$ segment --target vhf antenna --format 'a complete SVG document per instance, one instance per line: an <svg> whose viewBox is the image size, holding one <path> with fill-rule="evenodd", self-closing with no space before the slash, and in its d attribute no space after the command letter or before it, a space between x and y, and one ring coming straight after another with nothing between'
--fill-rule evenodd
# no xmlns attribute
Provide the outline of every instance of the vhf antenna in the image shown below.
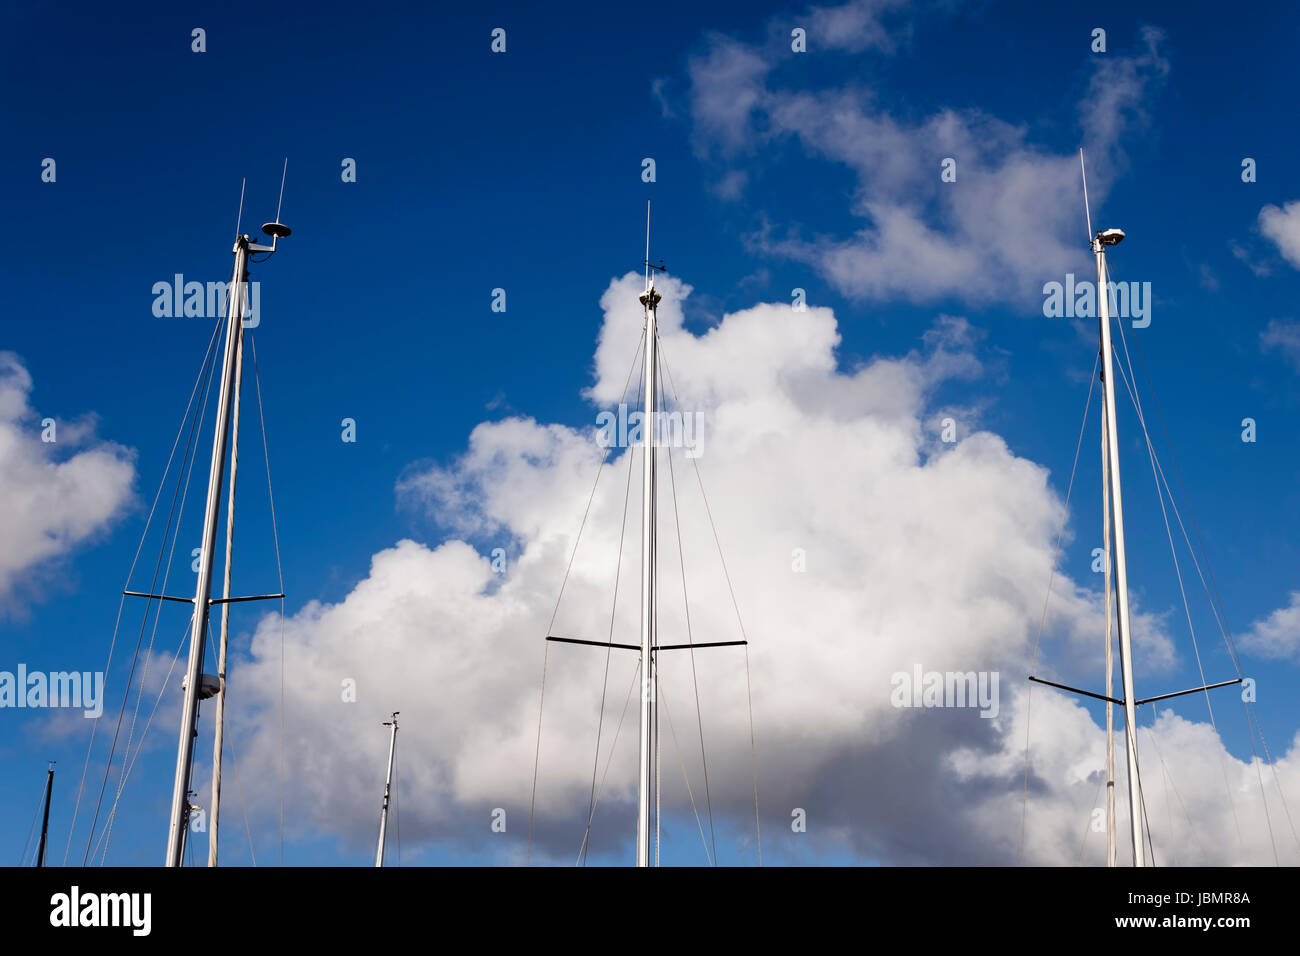
<svg viewBox="0 0 1300 956"><path fill-rule="evenodd" d="M1086 169L1084 163L1084 149L1080 147L1079 154L1080 158L1081 172L1088 238L1089 244L1091 244L1094 238L1091 225L1090 208L1088 199L1086 179Z"/></svg>
<svg viewBox="0 0 1300 956"><path fill-rule="evenodd" d="M646 286L647 290L651 285L650 272L652 270L658 271L666 273L666 268L663 264L663 258L659 259L659 265L655 265L651 263L649 255L650 239L650 202L648 199L647 204L647 217L646 238L645 257L642 265L646 268L645 277Z"/></svg>
<svg viewBox="0 0 1300 956"><path fill-rule="evenodd" d="M291 235L291 229L279 221L282 206L285 181L287 174L287 157L285 157L282 173L282 183L275 221L263 224L262 232L271 237L272 241L270 246L252 243L248 245L249 252L267 252L269 259L269 254L274 253L278 239ZM267 259L254 261L263 262Z"/></svg>

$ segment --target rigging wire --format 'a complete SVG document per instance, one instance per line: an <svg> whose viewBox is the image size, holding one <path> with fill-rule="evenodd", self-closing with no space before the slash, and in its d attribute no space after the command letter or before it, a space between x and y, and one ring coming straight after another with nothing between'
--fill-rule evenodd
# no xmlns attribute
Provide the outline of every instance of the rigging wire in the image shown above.
<svg viewBox="0 0 1300 956"><path fill-rule="evenodd" d="M147 735L184 646L184 635L162 684L144 729L137 741L135 737L135 731L145 686L160 617L161 601L155 616L149 646L146 652L145 666L138 683L137 698L129 730L118 784L104 830L99 835L99 839L95 841L95 824L102 806L103 794L103 786L101 786L100 796L87 845L87 861L92 854L98 854L102 844L103 850L101 855L100 866L104 864L118 807L131 771L144 747ZM177 478L177 487L173 494L171 507L160 548L159 558L150 587L150 593L157 593L155 589L162 560L162 552L167 549L168 538L171 538L171 548L161 591L165 593L178 538L173 531L172 522L177 516L177 495L180 495L179 511L183 513L196 456L192 456L197 430L203 419L210 393L210 387L215 367L215 354L213 347L217 340L220 323L214 329L199 377L182 421L163 479L164 484L174 457L175 448L179 444L180 432L184 432L185 422L191 418L189 414L194 405L195 394L202 388L204 400L190 427L190 433ZM256 864L250 824L248 819L246 802L243 797L242 782L239 778L238 764L232 740L232 753L235 757L237 783L239 790L246 831L249 839L250 859ZM132 675L128 678L127 689L119 715L118 724L119 734L126 702L129 697L135 666L139 659L139 645L142 641L144 629L147 625L148 611L146 611L145 620L142 625L132 667ZM272 523L275 531L275 518L273 496L270 484L269 455L267 462L268 486L268 493L271 497ZM105 772L104 785L112 765L112 751L116 750L117 733L115 733L113 746ZM283 594L283 582L282 571L279 567L278 533L276 533L276 546L277 564L280 575L281 591ZM263 418L262 425L263 444L265 453L265 423ZM192 612L186 627L187 633L193 620ZM261 414L260 383L259 378L259 415ZM155 508L162 486L161 484L155 500ZM191 857L190 848L187 840L187 855ZM144 534L137 552L137 558L144 539ZM128 573L128 586L132 575ZM132 754L133 743L137 744ZM147 535L148 525L147 521L145 533ZM255 344L254 357L256 369ZM151 509L150 520L154 513ZM136 564L133 560L132 571ZM227 302L230 296L227 290ZM209 645L208 652L213 649Z"/></svg>
<svg viewBox="0 0 1300 956"><path fill-rule="evenodd" d="M257 867L253 839L240 777L239 765L233 735L225 738L229 743L236 776L237 790L240 800L249 845L250 859L253 867Z"/></svg>
<svg viewBox="0 0 1300 956"><path fill-rule="evenodd" d="M1183 532L1185 541L1204 588L1205 580L1183 525L1180 512L1158 460L1146 423L1145 415L1136 388L1136 379L1128 349L1122 321L1116 321L1124 351L1124 359L1129 372L1125 376L1124 363L1117 363L1120 377L1133 404L1143 432L1161 509L1162 518L1165 526L1181 597L1193 645L1195 657L1202 685L1207 683L1183 580L1165 504L1166 495ZM1218 752L1218 758L1229 804L1237 830L1239 845L1245 846L1228 776L1222 747ZM1264 803L1266 823L1268 827L1276 862L1277 852L1261 776L1260 780L1261 796ZM1216 736L1220 737L1209 691L1205 689L1203 693L1212 728ZM1229 656L1239 677L1243 677L1239 662L1235 657L1232 647L1228 645ZM1252 733L1251 740L1252 751L1258 760ZM1214 603L1207 588L1206 595L1210 600L1212 608ZM1115 354L1119 359L1119 353L1116 349ZM1224 632L1220 621L1221 634ZM1218 620L1218 613L1216 609L1215 614ZM1150 387L1150 379L1148 374L1148 382ZM1190 515L1190 504L1188 510Z"/></svg>
<svg viewBox="0 0 1300 956"><path fill-rule="evenodd" d="M1100 360L1100 349L1089 380L1089 390L1085 402L1082 422L1064 502L1062 521L1058 533L1049 575L1049 580L1039 627L1033 650L1030 667L1031 673L1035 666L1050 604L1051 593L1069 513L1069 505L1091 404L1091 399L1097 380L1097 370ZM1030 723L1033 689L1031 684L1026 693L1026 734L1022 807L1018 862L1023 865L1028 796Z"/></svg>
<svg viewBox="0 0 1300 956"><path fill-rule="evenodd" d="M717 855L715 830L711 806L711 797L707 765L707 759L702 726L702 717L693 637L687 588L687 580L684 562L684 543L682 539L671 444L667 450L673 506L674 523L679 553L686 627L688 642L691 646L689 650L702 764L707 811L709 822L709 833L712 846L711 865L716 865ZM662 357L662 346L659 353Z"/></svg>
<svg viewBox="0 0 1300 956"><path fill-rule="evenodd" d="M587 836L590 832L594 815L598 766L607 695L609 670L612 653L612 644L618 600L621 568L630 498L630 486L633 469L635 446L627 449L628 472L623 513L621 524L608 636L608 644L604 666L601 701L593 762L592 781L589 796L589 811L583 845L588 846ZM634 367L641 352L640 342L633 359ZM581 861L585 867L586 859L585 854Z"/></svg>
<svg viewBox="0 0 1300 956"><path fill-rule="evenodd" d="M538 730L535 748L535 759L530 798L529 827L525 866L530 865L534 827L537 781L540 758L540 746L546 678L549 660L549 641L544 641L544 655L539 702ZM605 446L574 543L551 617L547 627L547 637L551 634L584 529L591 510L599 480L612 445ZM629 368L623 391L624 399L636 364L635 355ZM643 329L642 340L646 337Z"/></svg>
<svg viewBox="0 0 1300 956"><path fill-rule="evenodd" d="M218 336L220 328L219 322L214 327L205 356L177 431L169 456L126 578L128 588L150 527L178 446L196 396L199 392L208 360ZM74 813L62 864L66 867L75 831L79 809L99 721L93 721L86 756L74 806ZM110 672L126 598L124 593L120 598L118 611L104 673Z"/></svg>
<svg viewBox="0 0 1300 956"><path fill-rule="evenodd" d="M125 774L128 781L136 761L143 750L149 729L169 684L173 672L185 645L190 629L188 623L182 631L180 640L168 671L160 685L158 693L146 724L145 730L138 742L134 754L125 753L122 760L127 764ZM106 861L107 842L111 837L112 827L115 820L120 792L115 799L106 820L106 825L90 854L91 859L99 852L102 844L105 853L100 854L100 866Z"/></svg>
<svg viewBox="0 0 1300 956"><path fill-rule="evenodd" d="M662 696L665 716L668 722L675 752L679 759L679 763L695 820L700 834L707 863L711 866L716 866L716 858L710 855L710 849L708 840L705 835L702 823L692 789L683 754L678 744L666 696L661 687L659 692Z"/></svg>
<svg viewBox="0 0 1300 956"><path fill-rule="evenodd" d="M183 480L187 491L192 468L191 454L195 437L206 407L213 370L215 366L215 352L214 347L220 327L220 321L217 322L200 373L200 378L203 382L202 387L203 400L201 409L197 410L190 427L190 432L181 464L178 468L176 488L173 492L171 507L159 547L159 553L150 587L149 594L158 593L153 589L156 587L161 568L163 555L172 532L172 522L174 518L179 520L177 513L177 499L180 494ZM127 679L110 749L104 772L87 841L87 849L82 866L86 866L90 856L90 850L109 777L111 773L113 758L116 750L126 706L130 696L141 645L143 641L144 632L148 624L149 609L148 605L153 599L148 599ZM189 406L186 411L187 418L193 403L193 394ZM145 531L142 535L141 546L148 528L147 525ZM130 584L130 574L126 582L128 589ZM180 429L184 430L184 418ZM161 611L161 602L159 602L159 614ZM166 471L162 480L166 481ZM113 643L117 642L115 633ZM171 458L167 466L170 467ZM135 565L133 560L132 571Z"/></svg>
<svg viewBox="0 0 1300 956"><path fill-rule="evenodd" d="M1145 798L1146 794L1141 779L1141 770L1139 765L1138 778L1138 785L1139 799L1144 826L1150 863L1150 867L1155 868L1159 866L1154 849L1153 840ZM1137 737L1137 729L1135 726L1134 731L1135 742ZM1126 726L1126 734L1128 729Z"/></svg>
<svg viewBox="0 0 1300 956"><path fill-rule="evenodd" d="M150 594L166 594L179 537L180 521L185 512L185 507L192 480L194 465L198 457L196 447L191 455L187 447L186 459L181 464L185 473L182 489L178 473L178 488L181 492L179 506L175 508L176 526L172 528L170 515L160 547L159 559L170 535L171 546L165 561L161 586L157 587L157 569L149 590ZM154 620L148 644L144 654L144 666L138 685L136 700L128 730L126 753L130 752L151 663L164 601L158 600L154 608ZM195 429L201 426L211 394L211 384L215 383L216 356L214 351L212 364L209 373L209 385L205 386L204 399L195 421ZM113 803L114 813L111 819L115 819L115 811L124 790L126 782L126 763L124 759ZM109 823L103 838L105 859L111 835L111 823ZM193 624L193 609L189 621ZM145 618L147 624L148 612L147 605ZM129 697L130 685L128 681L127 692ZM137 643L137 659L140 651ZM192 436L198 433L192 430ZM106 767L106 775L110 769ZM185 798L188 802L188 793ZM188 838L186 844L188 850Z"/></svg>
<svg viewBox="0 0 1300 956"><path fill-rule="evenodd" d="M1156 713L1153 707L1152 712L1152 727L1147 729L1147 735L1150 740L1164 771L1164 775L1168 784L1172 788L1187 821L1189 834L1204 854L1204 846L1199 839L1195 825L1187 809L1186 804L1159 749L1154 731L1156 723ZM1172 820L1170 825L1171 841L1171 846L1177 845L1173 840Z"/></svg>
<svg viewBox="0 0 1300 956"><path fill-rule="evenodd" d="M761 831L759 807L755 740L754 733L748 638L715 523L704 486L697 459L691 459L718 554L725 581L727 585L744 645L748 718L750 736L758 865L762 867ZM676 405L680 408L681 402L674 384L668 362L663 358L664 371Z"/></svg>
<svg viewBox="0 0 1300 956"><path fill-rule="evenodd" d="M278 529L269 461L269 450L260 384L260 375L254 334L250 328L249 339L254 366L254 377L260 428L267 480L268 498L272 527L280 597L279 631L280 665L279 674L280 764L279 864L283 867L284 857L284 816L286 777L285 744L285 642L284 638L285 618L285 593L281 553L278 538ZM287 157L284 165L287 172ZM283 192L282 180L281 202Z"/></svg>
<svg viewBox="0 0 1300 956"><path fill-rule="evenodd" d="M1184 501L1188 503L1188 518L1198 546L1194 549L1175 503L1174 510L1184 539L1205 592L1238 677L1245 676L1222 604L1213 570L1193 512L1190 507L1190 501L1168 430L1139 341L1135 337L1134 350L1137 354L1147 382L1152 403L1170 456L1170 460ZM1247 720L1249 728L1252 716L1259 727L1261 744L1277 788L1288 824L1298 848L1300 844L1277 769L1263 735L1262 726L1259 721L1257 708L1243 698L1243 706L1247 713ZM1162 470L1161 479L1172 504L1175 499ZM1196 556L1197 547L1205 563L1204 572ZM1121 322L1121 337L1127 358L1127 342L1124 338ZM1137 381L1129 360L1130 375ZM1240 840L1240 828L1238 823L1238 832ZM1234 807L1234 821L1236 816Z"/></svg>
<svg viewBox="0 0 1300 956"><path fill-rule="evenodd" d="M1128 350L1127 338L1124 333L1123 322L1117 322L1128 370L1127 379L1121 366L1120 375L1133 402L1141 424L1152 465L1162 512L1178 576L1180 589L1197 659L1198 668L1201 668L1201 660L1178 564L1170 526L1164 506L1164 497L1168 497L1183 538L1225 644L1229 658L1239 678L1245 677L1226 619L1206 550L1199 531L1168 431L1155 392L1153 383L1138 341L1133 342L1145 375L1160 426L1168 447L1172 463L1205 566L1204 572L1197 557L1197 549L1193 547L1172 490L1154 449L1136 388L1136 376ZM1267 801L1258 752L1255 747L1254 732L1250 725L1252 709L1249 702L1242 700L1246 710L1251 747L1260 787L1261 800L1264 805L1266 823L1276 864L1280 863ZM1261 740L1293 837L1300 846L1280 779L1263 740L1261 727ZM1221 748L1218 756L1239 840L1244 845L1223 753ZM1218 734L1209 694L1207 689L1204 694L1212 728ZM1258 714L1255 710L1255 719L1258 724ZM1205 580L1208 573L1210 584ZM1205 683L1202 669L1202 683Z"/></svg>
<svg viewBox="0 0 1300 956"><path fill-rule="evenodd" d="M611 609L607 651L604 666L601 701L593 762L592 781L589 796L589 810L584 841L586 846L586 835L589 835L594 815L600 744L602 736L607 694L609 670L612 654L612 643L621 571L621 565L630 497L630 489L635 447L628 449L626 456L628 460L628 477L625 492L624 512L621 527L614 585L614 596ZM585 855L581 862L586 865Z"/></svg>
<svg viewBox="0 0 1300 956"><path fill-rule="evenodd" d="M34 835L36 831L37 821L41 818L45 795L45 788L43 787L40 797L37 802L36 807L25 843L18 864L21 868L27 866L27 860L33 849L32 844Z"/></svg>
<svg viewBox="0 0 1300 956"><path fill-rule="evenodd" d="M1206 678L1188 602L1165 504L1166 485L1162 488L1162 473L1146 428L1139 400L1124 371L1122 364L1117 364L1118 374L1134 404L1145 437L1163 520L1165 525L1181 599L1194 649L1194 653L1202 685L1209 683ZM1236 823L1238 819L1222 751L1220 749L1218 756L1230 808ZM1212 728L1217 738L1219 734L1208 690L1204 690L1204 694ZM1244 845L1239 823L1237 829L1239 844ZM1170 505L1176 509L1176 505L1171 498ZM1273 830L1269 821L1270 835ZM1132 375L1131 364L1128 375ZM1267 805L1265 805L1266 819L1267 815ZM1254 746L1252 737L1252 752ZM1122 334L1122 321L1120 325Z"/></svg>
<svg viewBox="0 0 1300 956"><path fill-rule="evenodd" d="M1262 725L1259 721L1257 708L1252 707L1250 703L1243 700L1243 707L1248 717L1248 727L1251 727L1251 717L1258 728L1261 745L1264 751L1266 760L1271 769L1287 821L1297 848L1300 848L1300 838L1297 833L1281 783L1277 773L1276 763L1273 759L1263 735Z"/></svg>
<svg viewBox="0 0 1300 956"><path fill-rule="evenodd" d="M233 736L223 733L222 739L223 745L222 752L229 746L234 764L239 798L243 817L249 842L250 857L255 868L256 864L251 831L245 801L239 776L238 761ZM207 642L206 649L208 660L213 668L213 674L218 672L216 654L213 642Z"/></svg>
<svg viewBox="0 0 1300 956"><path fill-rule="evenodd" d="M1089 815L1084 827L1083 836L1081 840L1075 864L1077 866L1081 865L1087 838L1092 828L1092 817ZM1106 781L1106 776L1104 770L1099 775L1099 782L1091 806L1096 807L1102 788Z"/></svg>
<svg viewBox="0 0 1300 956"><path fill-rule="evenodd" d="M186 472L178 509L176 511L176 527L172 530L169 517L167 532L171 537L171 546L164 566L162 584L156 591L152 582L149 593L166 594L178 542L180 521L185 512L185 507L193 474L193 468L198 456L196 447L193 454L187 455L188 463L182 462ZM150 635L149 642L144 654L144 666L138 685L136 700L128 730L126 749L129 754L133 739L151 663L164 601L159 600L154 606L154 620ZM124 761L114 801L115 806L121 796L126 781ZM211 390L205 389L204 401L200 409L196 424L202 424ZM215 371L215 353L214 353L212 370ZM166 538L161 545L166 546ZM146 619L149 612L146 608Z"/></svg>
<svg viewBox="0 0 1300 956"><path fill-rule="evenodd" d="M616 747L626 716L632 696L632 691L636 686L641 670L640 663L638 659L625 699L624 707L612 742L608 753L604 772L602 773L600 785L596 791L595 805L598 806ZM581 862L588 842L590 832L588 827L578 851L578 858L575 862L575 866Z"/></svg>

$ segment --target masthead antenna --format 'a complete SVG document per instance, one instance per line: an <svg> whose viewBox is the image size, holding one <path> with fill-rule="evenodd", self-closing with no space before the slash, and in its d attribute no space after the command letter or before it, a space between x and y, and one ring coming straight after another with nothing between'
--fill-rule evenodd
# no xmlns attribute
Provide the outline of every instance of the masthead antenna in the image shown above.
<svg viewBox="0 0 1300 956"><path fill-rule="evenodd" d="M282 172L282 181L279 200L277 207L276 223L280 222L280 215L285 184L285 179L287 175L287 156L284 161L284 164Z"/></svg>
<svg viewBox="0 0 1300 956"><path fill-rule="evenodd" d="M246 176L241 181L241 193L237 215L236 236L240 235L240 230L242 226L242 208L244 203L246 184Z"/></svg>
<svg viewBox="0 0 1300 956"><path fill-rule="evenodd" d="M1086 177L1086 171L1084 163L1084 151L1081 146L1079 151L1085 208L1088 240L1091 245L1094 237L1091 225L1090 210L1087 192Z"/></svg>
<svg viewBox="0 0 1300 956"><path fill-rule="evenodd" d="M643 263L645 270L645 286L648 291L652 286L652 271L666 272L666 265L664 267L662 258L659 260L660 264L656 265L651 262L649 257L650 219L650 203L648 200L647 209L646 246L645 256Z"/></svg>
<svg viewBox="0 0 1300 956"><path fill-rule="evenodd" d="M650 213L651 205L650 200L647 200L647 213L646 234L645 257L644 261L645 267L645 285L648 290L650 286L649 244L650 240Z"/></svg>
<svg viewBox="0 0 1300 956"><path fill-rule="evenodd" d="M273 253L278 239L290 235L292 231L280 221L280 213L282 205L285 181L287 174L287 156L284 161L280 197L277 206L277 215L274 221L263 225L262 230L266 235L272 237L272 244L268 247L257 245L250 246L250 251L262 251Z"/></svg>

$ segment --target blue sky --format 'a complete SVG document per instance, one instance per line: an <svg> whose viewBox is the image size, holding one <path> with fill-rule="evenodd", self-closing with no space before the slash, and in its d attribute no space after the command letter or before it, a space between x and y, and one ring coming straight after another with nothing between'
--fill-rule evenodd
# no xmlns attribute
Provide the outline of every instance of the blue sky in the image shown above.
<svg viewBox="0 0 1300 956"><path fill-rule="evenodd" d="M726 119L699 94L710 56L738 46L761 60L788 46L788 25L815 21L804 6L666 4L639 10L502 6L464 14L429 7L138 5L131 9L5 4L6 149L0 157L5 301L0 343L31 375L29 436L43 417L94 423L86 444L115 443L135 468L132 496L50 560L22 564L0 606L0 668L102 669L121 587L212 327L207 320L153 316L154 282L225 279L241 180L247 176L244 231L274 216L282 159L289 158L282 218L295 232L254 276L263 283L257 345L289 614L342 601L370 572L372 557L407 537L430 548L458 535L486 553L495 541L396 491L399 481L457 461L477 424L518 417L588 429L603 293L641 261L646 199L654 201L652 254L695 291L684 303L684 328L697 336L757 303L789 303L794 287L835 314L840 373L927 349L923 336L940 315L965 317L984 374L935 383L927 409L964 408L979 429L1001 436L1012 455L1049 469L1051 490L1064 496L1095 348L1096 323L1045 318L1037 288L1065 271L980 255L1024 237L966 232L939 195L916 200L914 214L978 265L946 282L942 263L906 279L857 286L827 268L826 249L871 226L862 209L923 175L937 183L941 144L925 142L927 119L945 111L1010 124L1027 157L1064 161L1089 142L1079 114L1103 60L1134 61L1142 86L1112 144L1098 146L1093 223L1128 231L1112 260L1116 278L1152 283L1152 324L1125 333L1142 348L1229 621L1239 635L1291 602L1296 564L1300 336L1294 327L1300 256L1261 229L1260 210L1300 199L1288 173L1300 149L1290 116L1296 11L1285 6L1241 16L1179 4L1104 4L1047 11L1030 3L876 5L890 43L811 43L808 54L774 59L764 83L788 96L777 109ZM1131 578L1143 609L1164 614L1178 662L1138 678L1140 695L1199 682L1160 513L1132 408L1120 399ZM1 712L0 854L17 862L48 760L58 760L52 844L62 859L87 728L29 712ZM163 855L176 718L162 707L120 813L108 862L154 865ZM898 159L926 172L859 168L799 115L801 91L850 92L901 129ZM250 428L242 449L236 593L276 590L260 442ZM1284 753L1298 729L1295 634L1285 651L1245 656L1270 748ZM1095 405L1073 494L1063 572L1088 588L1100 526ZM829 834L773 838L772 861L915 862L889 840L840 841L846 820ZM311 818L286 844L286 863L365 863L362 838ZM1075 275L1090 275L1080 195L1049 209L1020 209L1006 220L1072 245ZM504 862L513 856L482 837L448 838L434 826L403 857L421 862ZM1235 677L1184 561L1209 681ZM373 704L373 751L357 754L358 787L380 786L383 703ZM1229 690L1219 727L1229 754L1246 760L1251 744ZM258 819L259 860L276 858L275 820ZM958 190L997 160L958 156ZM198 539L201 465L181 533ZM678 816L680 862L692 861L694 822ZM232 614L237 646L246 646L259 612ZM1193 696L1173 710L1203 721L1204 701ZM1092 28L1106 28L1108 52L1089 52ZM541 650L522 640L517 651L536 672ZM490 52L492 28L507 29L507 53ZM1071 675L1090 688L1100 682L1100 664ZM206 53L190 52L192 28L206 29ZM340 441L341 419L357 421L357 442ZM41 182L43 158L57 161L57 181ZM1244 157L1257 161L1258 181L1242 182ZM356 159L356 182L340 181L343 159ZM1257 442L1240 440L1245 417L1257 421ZM507 311L490 310L494 288L506 289ZM642 158L655 159L656 182L642 182ZM802 493L816 496L820 477L810 470ZM780 808L764 824L788 831ZM1151 55L1143 30L1161 30ZM616 841L599 858L622 861ZM435 695L442 674L422 678Z"/></svg>

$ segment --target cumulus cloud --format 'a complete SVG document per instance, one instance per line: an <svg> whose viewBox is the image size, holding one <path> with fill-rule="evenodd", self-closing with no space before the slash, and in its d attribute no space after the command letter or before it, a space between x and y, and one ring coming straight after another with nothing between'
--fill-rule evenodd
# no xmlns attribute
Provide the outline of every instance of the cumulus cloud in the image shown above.
<svg viewBox="0 0 1300 956"><path fill-rule="evenodd" d="M1243 649L1262 657L1277 659L1300 659L1300 591L1295 591L1290 594L1289 604L1285 607L1277 609L1265 617L1254 622L1249 630L1238 639Z"/></svg>
<svg viewBox="0 0 1300 956"><path fill-rule="evenodd" d="M974 109L941 109L918 119L896 115L885 106L889 90L857 84L815 90L782 86L780 66L789 54L788 45L775 30L772 39L756 46L716 34L689 66L691 114L700 151L742 168L745 160L769 159L781 143L794 142L808 155L851 170L856 181L847 209L864 224L854 235L801 237L797 224L765 228L753 238L760 249L814 266L846 296L930 302L947 298L978 305L1041 293L1042 284L1076 266L1083 243L1078 153L1056 153L1033 142L1030 128ZM1097 207L1124 162L1122 138L1150 122L1145 107L1168 71L1159 30L1143 29L1137 53L1097 58L1087 92L1078 108L1078 121L1089 156L1091 198ZM886 3L858 3L815 11L813 23L843 25L843 41L823 44L846 50L889 50L885 39L900 31L883 29L877 16ZM940 181L941 162L955 159L956 182ZM738 185L734 168L726 182Z"/></svg>
<svg viewBox="0 0 1300 956"><path fill-rule="evenodd" d="M693 640L735 640L742 633L712 537L715 522L749 644L760 800L766 841L790 844L790 809L805 808L815 832L866 858L895 862L1015 862L1019 835L1025 684L1063 507L1045 469L1016 455L998 435L971 427L947 445L929 425L936 390L984 375L977 334L964 319L946 316L906 354L839 368L837 323L830 309L759 303L696 335L682 325L688 285L670 276L661 283L661 344L681 410L702 412L708 430L699 469L710 499L707 513L689 459L662 460L660 641L687 639L680 561L684 560ZM404 843L460 843L508 862L521 858L528 822L545 635L636 643L639 565L639 497L635 450L615 449L592 492L601 453L592 425L576 428L518 417L476 426L461 457L406 475L398 494L458 534L433 547L406 539L373 556L369 574L345 596L262 621L230 676L242 764L273 780L279 759L280 632L284 629L290 802L304 831L333 833L359 849L371 839L387 741L380 719L399 709ZM534 858L572 862L582 840L604 700L594 848L626 854L634 815L636 706L622 719L637 665L634 652L596 648L549 645L537 791ZM722 862L752 861L752 793L745 657L740 649L710 649L694 657L663 655L663 800L671 819L690 822L666 837L698 844L683 777L704 804L693 690L698 678L713 811L724 831ZM1102 732L1079 702L1040 689L1034 700L1029 861L1073 863L1101 766ZM1049 610L1043 672L1092 683L1102 627L1099 594L1059 574ZM631 273L609 284L587 397L601 409L621 400L641 331L640 276ZM904 709L890 702L895 674L930 671L998 673L1001 693L997 717L972 709ZM1200 726L1162 718L1152 739L1184 799L1224 800L1221 771L1203 778L1189 748L1208 744ZM1136 615L1139 676L1168 665L1173 655L1159 615ZM489 832L496 808L506 810L507 836ZM571 569L567 564L589 499L592 504ZM347 681L356 681L357 703L342 702ZM493 564L497 546L509 555L503 574Z"/></svg>
<svg viewBox="0 0 1300 956"><path fill-rule="evenodd" d="M15 610L22 597L40 596L35 576L106 528L130 499L135 473L132 453L115 444L94 439L94 417L73 421L54 420L53 442L43 441L44 421L28 403L34 382L18 356L11 352L0 352L0 529L0 610Z"/></svg>
<svg viewBox="0 0 1300 956"><path fill-rule="evenodd" d="M1261 210L1258 217L1258 225L1262 234L1274 243L1285 260L1294 267L1300 268L1300 200L1285 203L1283 207L1272 205L1265 205Z"/></svg>

